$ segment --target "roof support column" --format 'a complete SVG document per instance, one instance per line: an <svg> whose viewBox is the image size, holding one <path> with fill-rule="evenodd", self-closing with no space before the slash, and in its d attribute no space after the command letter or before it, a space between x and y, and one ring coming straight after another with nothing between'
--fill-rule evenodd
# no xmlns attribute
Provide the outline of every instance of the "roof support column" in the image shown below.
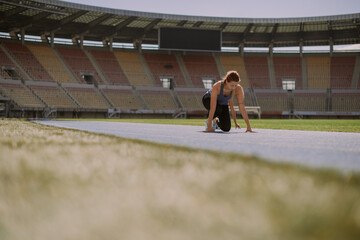
<svg viewBox="0 0 360 240"><path fill-rule="evenodd" d="M140 40L135 40L133 43L134 48L137 49L141 54L142 50L142 41Z"/></svg>
<svg viewBox="0 0 360 240"><path fill-rule="evenodd" d="M300 58L304 57L303 56L303 41L301 38L299 46L300 50L299 48L300 54Z"/></svg>
<svg viewBox="0 0 360 240"><path fill-rule="evenodd" d="M333 55L333 48L334 42L332 37L331 36L329 41L330 49L330 57L334 56Z"/></svg>
<svg viewBox="0 0 360 240"><path fill-rule="evenodd" d="M113 38L112 36L109 40L109 49L112 53L113 51Z"/></svg>
<svg viewBox="0 0 360 240"><path fill-rule="evenodd" d="M242 58L243 56L244 58L244 42L241 42L239 45L239 52Z"/></svg>
<svg viewBox="0 0 360 240"><path fill-rule="evenodd" d="M360 70L360 55L357 55L356 58L354 70L351 84L351 89L357 89L359 86Z"/></svg>
<svg viewBox="0 0 360 240"><path fill-rule="evenodd" d="M9 34L11 38L12 39L19 40L18 32L15 30L11 31L10 30Z"/></svg>
<svg viewBox="0 0 360 240"><path fill-rule="evenodd" d="M303 53L304 37L303 39L304 33L304 23L300 23L299 40L300 38L299 44L300 42L299 46L300 44L300 57L303 58Z"/></svg>
<svg viewBox="0 0 360 240"><path fill-rule="evenodd" d="M308 89L308 80L307 61L306 57L302 57L301 59L302 73L302 88L304 89Z"/></svg>
<svg viewBox="0 0 360 240"><path fill-rule="evenodd" d="M83 49L84 36L82 33L80 36L80 48Z"/></svg>
<svg viewBox="0 0 360 240"><path fill-rule="evenodd" d="M102 41L104 48L108 48L112 53L113 51L113 37L107 37L102 40Z"/></svg>
<svg viewBox="0 0 360 240"><path fill-rule="evenodd" d="M273 47L274 45L272 41L269 45L269 54L272 59L273 56Z"/></svg>
<svg viewBox="0 0 360 240"><path fill-rule="evenodd" d="M25 38L24 40L25 34L25 28L22 28L21 31L21 42L23 46L24 44Z"/></svg>
<svg viewBox="0 0 360 240"><path fill-rule="evenodd" d="M50 42L51 48L54 48L54 34L53 30L50 34Z"/></svg>
<svg viewBox="0 0 360 240"><path fill-rule="evenodd" d="M274 66L273 57L274 56L270 55L268 56L267 57L268 68L269 74L269 78L271 89L275 89L277 88L276 83L276 79Z"/></svg>

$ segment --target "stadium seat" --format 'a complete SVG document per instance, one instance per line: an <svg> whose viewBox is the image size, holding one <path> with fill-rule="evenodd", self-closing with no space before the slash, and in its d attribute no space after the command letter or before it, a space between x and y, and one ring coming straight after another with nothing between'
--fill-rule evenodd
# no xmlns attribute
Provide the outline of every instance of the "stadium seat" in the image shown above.
<svg viewBox="0 0 360 240"><path fill-rule="evenodd" d="M226 72L234 70L238 72L240 76L241 82L240 84L245 88L249 88L250 87L245 66L244 60L242 57L236 56L220 56L220 61L222 65L225 72L226 74Z"/></svg>
<svg viewBox="0 0 360 240"><path fill-rule="evenodd" d="M126 76L130 83L130 85L137 86L152 86L152 84L146 75L146 74L140 61L136 53L128 52L114 52L115 55Z"/></svg>
<svg viewBox="0 0 360 240"><path fill-rule="evenodd" d="M285 79L294 79L295 81L295 88L297 89L301 89L303 88L302 77L302 73L301 58L299 57L274 57L273 60L274 64L274 68L276 80L276 86L278 89L282 89L282 80Z"/></svg>
<svg viewBox="0 0 360 240"><path fill-rule="evenodd" d="M307 57L307 70L308 74L307 79L308 77L308 89L326 89L330 88L330 59L329 57L321 56L311 56Z"/></svg>
<svg viewBox="0 0 360 240"><path fill-rule="evenodd" d="M333 56L331 59L331 85L330 85L332 89L350 89L355 66L356 56Z"/></svg>
<svg viewBox="0 0 360 240"><path fill-rule="evenodd" d="M63 83L61 86L68 92L75 101L79 104L81 108L92 109L108 109L109 107L106 102L99 94L96 90L94 86L95 85L81 84L73 84Z"/></svg>
<svg viewBox="0 0 360 240"><path fill-rule="evenodd" d="M216 81L220 80L220 75L217 69L217 67L214 59L212 56L204 55L183 55L182 58L185 64L186 68L190 75L193 85L197 88L201 87L200 88L204 87L204 85L202 81L204 79L208 79Z"/></svg>
<svg viewBox="0 0 360 240"><path fill-rule="evenodd" d="M28 80L49 82L54 81L52 78L45 69L39 62L29 49L27 47L17 43L9 42L5 42L4 45L14 58L22 67L27 73L31 78L32 79L26 79Z"/></svg>
<svg viewBox="0 0 360 240"><path fill-rule="evenodd" d="M35 82L26 82L27 86L36 93L36 95L40 97L47 105L48 106L52 108L63 108L70 109L78 107L69 99L69 98L64 92L60 90L57 84L52 82L43 82L39 83Z"/></svg>
<svg viewBox="0 0 360 240"><path fill-rule="evenodd" d="M114 53L102 50L92 50L90 52L96 61L102 72L106 77L110 85L117 85L128 86L129 82L114 54Z"/></svg>
<svg viewBox="0 0 360 240"><path fill-rule="evenodd" d="M295 111L312 112L322 112L327 111L326 98L327 100L327 94L326 90L295 90L294 92L293 90L294 100L294 107Z"/></svg>
<svg viewBox="0 0 360 240"><path fill-rule="evenodd" d="M136 89L139 94L140 94L146 105L148 109L153 110L173 110L177 109L176 103L174 101L169 91L169 89L167 89L160 87L137 87Z"/></svg>
<svg viewBox="0 0 360 240"><path fill-rule="evenodd" d="M67 48L61 47L63 48L58 48L55 50L59 53L69 69L71 70L79 83L87 83L83 76L86 74L93 76L94 80L99 84L104 84L104 83L99 76L98 72L96 70L86 55L81 49L71 48Z"/></svg>
<svg viewBox="0 0 360 240"><path fill-rule="evenodd" d="M0 91L3 95L12 99L19 108L43 108L45 107L44 103L40 102L42 101L36 97L31 91L22 84L20 80L0 80Z"/></svg>
<svg viewBox="0 0 360 240"><path fill-rule="evenodd" d="M244 58L247 74L251 87L255 89L270 89L270 81L268 65L266 57L245 56Z"/></svg>
<svg viewBox="0 0 360 240"><path fill-rule="evenodd" d="M17 67L3 51L0 47L0 78L5 79L24 80L24 78L21 73L20 71ZM13 73L12 75L7 69L11 70Z"/></svg>
<svg viewBox="0 0 360 240"><path fill-rule="evenodd" d="M258 104L261 108L261 110L264 114L269 113L274 114L280 114L285 111L289 111L288 110L287 91L283 90L259 89L255 89L254 92L255 92L258 103Z"/></svg>
<svg viewBox="0 0 360 240"><path fill-rule="evenodd" d="M360 100L359 102L360 96L360 92L355 90L355 91L334 90L332 92L332 105L331 103L332 108L331 110L335 112L360 112Z"/></svg>
<svg viewBox="0 0 360 240"><path fill-rule="evenodd" d="M112 104L115 108L118 108L122 110L130 110L143 109L142 105L138 98L134 95L132 88L129 86L109 86L103 85L105 86L99 86L99 88L102 92Z"/></svg>
<svg viewBox="0 0 360 240"><path fill-rule="evenodd" d="M183 110L188 111L204 111L206 110L203 105L202 102L202 98L205 93L206 90L202 88L175 88L174 91L176 94L182 106Z"/></svg>
<svg viewBox="0 0 360 240"><path fill-rule="evenodd" d="M57 58L53 52L49 47L45 46L26 45L29 49L50 75L56 82L61 83L70 83L74 82L70 75L69 74L64 67Z"/></svg>
<svg viewBox="0 0 360 240"><path fill-rule="evenodd" d="M156 84L156 86L161 86L160 78L163 77L172 77L174 81L176 87L187 87L183 76L181 72L180 68L174 55L166 54L148 53L144 53L143 55L146 61L155 80Z"/></svg>

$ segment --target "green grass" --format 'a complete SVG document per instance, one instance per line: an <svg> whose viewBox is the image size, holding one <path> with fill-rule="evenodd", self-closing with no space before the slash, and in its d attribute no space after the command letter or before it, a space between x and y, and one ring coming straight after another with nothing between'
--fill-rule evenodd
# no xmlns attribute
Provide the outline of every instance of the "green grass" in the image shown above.
<svg viewBox="0 0 360 240"><path fill-rule="evenodd" d="M301 239L326 240L360 239L360 174L306 168L293 165L268 162L254 157L185 148L133 140L81 131L57 128L18 120L0 120L0 240L21 240L26 239L49 240L75 239L79 240L120 239L134 240L141 239L201 239L216 240L220 239L285 240Z"/></svg>
<svg viewBox="0 0 360 240"><path fill-rule="evenodd" d="M360 120L312 120L304 119L306 120L292 119L260 119L262 120L254 119L250 119L251 126L255 129L275 129L296 130L319 131L342 132L360 132ZM205 119L79 119L82 121L110 121L125 122L142 123L165 124L185 125L204 126L205 124ZM246 128L245 122L241 119L237 119L238 122L242 128ZM75 120L73 119L66 119L69 120Z"/></svg>

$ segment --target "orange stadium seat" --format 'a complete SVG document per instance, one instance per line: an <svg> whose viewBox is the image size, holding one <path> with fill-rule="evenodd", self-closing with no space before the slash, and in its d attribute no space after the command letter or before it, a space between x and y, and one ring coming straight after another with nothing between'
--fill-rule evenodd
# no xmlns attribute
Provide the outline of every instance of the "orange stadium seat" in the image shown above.
<svg viewBox="0 0 360 240"><path fill-rule="evenodd" d="M360 92L358 91L351 91L333 90L332 95L332 105L331 103L332 108L331 110L335 112L360 112L360 100L359 102L360 96Z"/></svg>
<svg viewBox="0 0 360 240"><path fill-rule="evenodd" d="M75 108L77 107L64 92L60 90L60 89L56 83L46 82L40 83L40 84L36 82L27 82L27 86L38 96L50 107L53 108L68 108L66 109L72 108L70 109Z"/></svg>
<svg viewBox="0 0 360 240"><path fill-rule="evenodd" d="M333 89L350 89L355 66L356 56L333 56L331 59L331 83L330 87Z"/></svg>
<svg viewBox="0 0 360 240"><path fill-rule="evenodd" d="M176 88L174 89L182 106L183 110L190 111L206 111L202 103L202 98L205 92L205 89L201 88Z"/></svg>
<svg viewBox="0 0 360 240"><path fill-rule="evenodd" d="M28 48L51 76L56 82L61 83L70 83L74 82L74 81L64 67L57 58L53 52L49 47L45 46L44 46L27 45Z"/></svg>
<svg viewBox="0 0 360 240"><path fill-rule="evenodd" d="M152 86L152 84L148 78L138 57L136 53L130 52L114 52L114 54L119 63L128 79L130 83L130 85L137 86Z"/></svg>
<svg viewBox="0 0 360 240"><path fill-rule="evenodd" d="M190 75L194 87L204 87L204 85L202 81L204 78L209 79L211 79L215 81L220 80L220 75L217 69L217 66L213 57L212 56L202 55L183 55L182 57L185 64L186 68Z"/></svg>
<svg viewBox="0 0 360 240"><path fill-rule="evenodd" d="M174 101L168 89L163 88L159 87L138 87L137 90L138 92L141 96L147 106L148 109L153 110L173 110L177 109L176 103Z"/></svg>
<svg viewBox="0 0 360 240"><path fill-rule="evenodd" d="M261 108L261 110L264 114L268 113L273 114L280 114L285 111L289 111L288 110L287 91L283 90L259 89L255 89L255 93L257 98L258 104Z"/></svg>
<svg viewBox="0 0 360 240"><path fill-rule="evenodd" d="M142 105L138 98L135 96L131 87L115 86L107 86L103 85L105 86L99 86L99 88L115 108L119 108L123 110L130 110L143 109Z"/></svg>
<svg viewBox="0 0 360 240"><path fill-rule="evenodd" d="M302 84L303 86L302 79L302 73L301 58L299 57L275 57L273 58L274 64L274 68L276 80L276 87L280 89L282 89L282 79L294 79L295 81L296 89L303 89Z"/></svg>
<svg viewBox="0 0 360 240"><path fill-rule="evenodd" d="M308 83L308 88L311 89L326 89L330 88L330 58L326 56L311 56L307 57L307 61Z"/></svg>
<svg viewBox="0 0 360 240"><path fill-rule="evenodd" d="M38 98L27 88L22 84L20 80L0 80L0 91L3 95L12 99L19 108L44 108L45 104Z"/></svg>
<svg viewBox="0 0 360 240"><path fill-rule="evenodd" d="M93 85L83 84L69 84L63 83L61 86L66 90L75 101L79 104L81 108L92 109L108 109L109 107L104 99L98 93Z"/></svg>
<svg viewBox="0 0 360 240"><path fill-rule="evenodd" d="M101 50L99 51L94 50L89 52L92 54L103 73L107 78L109 84L116 85L129 85L129 82L127 78L117 60L114 54L111 52Z"/></svg>
<svg viewBox="0 0 360 240"><path fill-rule="evenodd" d="M175 83L175 86L180 87L186 87L186 84L180 68L174 55L167 54L151 53L143 53L144 57L147 62L148 65L155 80L157 86L161 86L160 78L163 77L172 77Z"/></svg>
<svg viewBox="0 0 360 240"><path fill-rule="evenodd" d="M0 47L0 77L4 79L10 79L19 80L23 79L24 81L24 78L21 73L19 69L17 68L16 64L14 64L12 60L10 60L8 56L4 53L2 49ZM14 76L11 76L11 74L7 69L11 70L12 71Z"/></svg>
<svg viewBox="0 0 360 240"><path fill-rule="evenodd" d="M244 59L245 59L245 63L247 74L250 84L252 88L269 89L270 87L270 81L268 65L266 57L261 57L245 56Z"/></svg>
<svg viewBox="0 0 360 240"><path fill-rule="evenodd" d="M327 106L326 101L327 95L326 90L311 90L313 91L305 90L296 90L293 92L294 96L294 107L295 111L314 112L322 112L327 111Z"/></svg>
<svg viewBox="0 0 360 240"><path fill-rule="evenodd" d="M45 69L39 62L29 49L27 47L17 43L7 42L4 45L12 55L17 62L18 62L31 78L31 79L28 80L39 81L45 81L47 82L54 81L52 78Z"/></svg>
<svg viewBox="0 0 360 240"><path fill-rule="evenodd" d="M56 51L58 51L62 58L66 63L68 68L71 69L71 70L79 83L86 83L86 82L82 77L83 74L89 74L93 76L95 80L98 84L104 84L104 83L99 76L98 72L97 72L92 64L86 55L83 50L74 48L56 48Z"/></svg>
<svg viewBox="0 0 360 240"><path fill-rule="evenodd" d="M222 65L225 72L225 73L229 71L234 70L238 72L240 76L241 82L240 84L245 88L249 88L250 86L244 61L244 58L243 58L239 56L220 56L220 61Z"/></svg>

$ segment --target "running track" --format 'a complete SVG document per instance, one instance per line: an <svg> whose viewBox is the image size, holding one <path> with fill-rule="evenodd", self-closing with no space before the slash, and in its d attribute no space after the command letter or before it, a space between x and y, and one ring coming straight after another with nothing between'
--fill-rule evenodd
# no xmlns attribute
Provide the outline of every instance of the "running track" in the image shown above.
<svg viewBox="0 0 360 240"><path fill-rule="evenodd" d="M151 124L110 122L92 121L35 121L42 124L65 128L83 130L96 133L100 133L119 136L124 138L139 139L148 141L202 149L208 149L220 151L254 155L266 160L280 162L290 162L294 164L303 165L318 168L329 168L336 169L347 172L352 171L360 172L360 133L321 132L315 131L306 131L284 130L255 129L259 133L244 133L245 129L238 130L232 129L228 134L220 131L213 133L203 133L204 127L197 126Z"/></svg>

